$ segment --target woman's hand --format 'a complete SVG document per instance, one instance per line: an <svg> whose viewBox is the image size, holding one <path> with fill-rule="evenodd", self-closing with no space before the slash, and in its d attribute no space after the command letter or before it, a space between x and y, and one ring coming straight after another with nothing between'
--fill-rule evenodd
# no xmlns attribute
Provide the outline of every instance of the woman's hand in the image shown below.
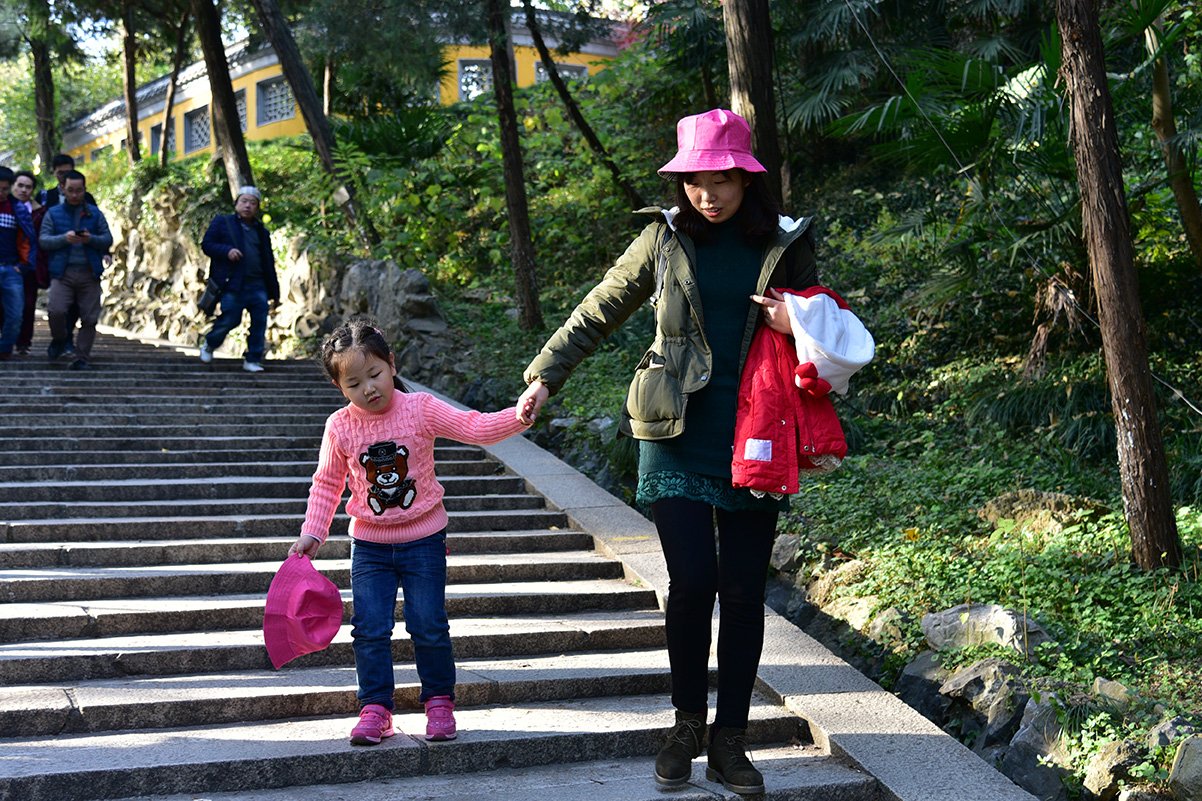
<svg viewBox="0 0 1202 801"><path fill-rule="evenodd" d="M516 412L518 420L528 426L535 422L543 405L549 397L549 389L538 380L530 383L527 389L518 399Z"/></svg>
<svg viewBox="0 0 1202 801"><path fill-rule="evenodd" d="M750 299L761 305L765 322L773 330L786 334L792 334L792 329L790 319L783 295L774 289L768 288L768 296L752 295Z"/></svg>
<svg viewBox="0 0 1202 801"><path fill-rule="evenodd" d="M321 541L311 535L301 534L293 545L289 548L289 556L301 554L313 558L316 554L322 543Z"/></svg>

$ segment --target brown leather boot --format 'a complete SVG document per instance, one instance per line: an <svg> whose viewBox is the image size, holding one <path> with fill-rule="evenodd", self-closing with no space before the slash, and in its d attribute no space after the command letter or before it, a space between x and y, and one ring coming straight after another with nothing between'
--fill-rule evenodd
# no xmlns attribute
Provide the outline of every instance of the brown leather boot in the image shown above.
<svg viewBox="0 0 1202 801"><path fill-rule="evenodd" d="M676 710L676 723L669 732L665 744L658 753L655 765L654 777L657 783L670 787L678 786L687 782L691 778L692 760L704 751L707 712L689 713Z"/></svg>
<svg viewBox="0 0 1202 801"><path fill-rule="evenodd" d="M715 730L708 748L708 765L706 774L708 780L722 783L727 789L742 795L763 793L765 789L762 775L751 763L746 754L745 729L723 728Z"/></svg>

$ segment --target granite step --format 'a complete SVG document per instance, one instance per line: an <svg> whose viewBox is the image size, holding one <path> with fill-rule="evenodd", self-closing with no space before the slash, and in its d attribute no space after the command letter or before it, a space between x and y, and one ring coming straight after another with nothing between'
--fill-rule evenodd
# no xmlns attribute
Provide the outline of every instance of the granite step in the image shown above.
<svg viewBox="0 0 1202 801"><path fill-rule="evenodd" d="M121 599L0 604L0 643L40 642L53 650L68 646L71 638L100 638L162 633L200 632L216 630L261 628L264 612L265 593ZM613 579L568 579L549 586L546 582L468 583L447 585L446 603L451 618L493 615L561 614L586 611L645 610L655 607L655 594ZM344 620L350 622L351 594L343 588ZM396 609L398 620L403 617L403 600L399 600Z"/></svg>
<svg viewBox="0 0 1202 801"><path fill-rule="evenodd" d="M746 798L706 779L704 756L694 762L692 782L668 793L652 780L654 755L515 768L505 767L468 774L448 774L379 779L348 784L317 784L266 790L205 793L203 801L395 801L400 797L410 801L665 801L741 801ZM755 765L765 773L766 792L753 797L757 801L884 801L888 797L870 775L845 766L813 745L795 742L757 744L751 749ZM197 801L196 794L139 796L121 801Z"/></svg>
<svg viewBox="0 0 1202 801"><path fill-rule="evenodd" d="M16 520L0 524L0 542L21 543L70 541L83 542L123 540L191 539L197 537L223 537L297 536L304 518L303 509L298 506L296 512L275 514L214 514L201 516L181 510L179 516L155 515L149 512L143 517L112 517ZM568 517L558 510L533 509L460 510L448 518L448 532L481 531L511 531L528 528L568 527ZM338 513L333 519L330 531L332 537L347 534L349 517Z"/></svg>
<svg viewBox="0 0 1202 801"><path fill-rule="evenodd" d="M11 505L55 504L69 497L72 506L89 502L154 502L166 498L175 501L199 499L210 500L250 497L307 498L312 482L313 468L311 464L307 472L302 467L287 475L207 475L195 477L185 476L166 484L166 478L124 478L99 481L68 478L65 473L60 480L0 482L0 518L19 519ZM525 492L524 481L519 476L503 475L477 476L439 475L446 497L478 495L512 495Z"/></svg>
<svg viewBox="0 0 1202 801"><path fill-rule="evenodd" d="M88 463L33 466L0 466L0 488L9 483L66 482L105 482L155 479L160 481L228 477L311 477L316 467L316 454L303 453L299 459L285 459L278 456L272 461L246 461L247 451L236 453L242 460L198 463L168 462L136 464L116 463ZM454 476L489 476L499 474L503 469L498 463L480 459L467 461L440 461L436 468L439 478Z"/></svg>
<svg viewBox="0 0 1202 801"><path fill-rule="evenodd" d="M644 757L655 754L672 719L670 699L663 694L632 697L609 697L466 707L456 711L461 736L449 742L427 743L422 737L425 716L418 712L400 713L393 719L400 733L371 748L350 746L347 737L353 718L339 716L61 736L51 740L19 738L0 739L0 747L9 758L0 762L0 793L27 801L110 799L149 793L244 791L292 786L450 774L462 775L501 768L524 768L551 764ZM757 696L747 730L750 744L801 741L806 732L797 717ZM113 754L123 755L114 765Z"/></svg>
<svg viewBox="0 0 1202 801"><path fill-rule="evenodd" d="M66 734L208 725L330 715L355 716L358 712L356 672L352 664L316 667L233 671L221 674L221 694L213 694L214 675L141 676L88 682L72 682L0 688L0 729L7 737L58 736ZM502 658L458 659L455 702L459 708L591 697L640 695L670 692L668 661L665 650L634 649ZM420 710L420 680L412 662L395 665L397 710ZM42 699L36 707L29 703L30 696Z"/></svg>
<svg viewBox="0 0 1202 801"><path fill-rule="evenodd" d="M271 581L287 553L282 547L277 561L261 562L167 566L103 567L65 567L0 570L0 603L27 603L164 596L266 593ZM620 578L622 573L621 563L589 551L529 554L452 554L447 557L447 584L551 581ZM350 586L350 561L319 558L313 563L318 570L339 586Z"/></svg>
<svg viewBox="0 0 1202 801"><path fill-rule="evenodd" d="M135 566L257 562L274 560L292 544L294 537L246 537L235 539L194 539L122 542L67 543L16 543L0 544L0 570L57 567ZM526 553L593 549L593 539L583 531L545 529L514 532L461 532L448 534L448 545L452 552L460 554ZM332 537L321 547L321 556L326 559L349 559L350 541L348 537Z"/></svg>
<svg viewBox="0 0 1202 801"><path fill-rule="evenodd" d="M562 654L575 651L656 648L664 646L662 613L647 609L648 595L608 587L592 595L601 608L588 608L588 593L546 595L546 587L532 588L534 595L521 595L516 585L499 585L493 598L470 593L480 588L463 587L463 595L448 592L448 612L458 608L451 601L463 597L471 604L488 606L481 616L453 616L451 634L457 659ZM223 628L220 623L205 631L133 634L63 640L35 640L0 644L0 685L25 685L153 675L157 676L267 669L271 667L262 638L262 614L254 628ZM328 648L298 658L289 664L296 667L354 664L349 625L343 625ZM394 661L413 661L412 643L399 624L392 642ZM512 612L531 599L562 607L569 598L571 609ZM613 609L604 608L603 603L617 601ZM223 620L216 607L211 618Z"/></svg>
<svg viewBox="0 0 1202 801"><path fill-rule="evenodd" d="M106 519L117 515L159 517L175 512L182 516L227 516L249 514L284 515L291 514L303 517L307 503L307 486L303 494L294 492L288 497L241 496L228 498L136 499L136 504L131 505L131 501L75 501L64 498L60 503L40 502L33 504L12 501L0 502L0 519L16 522L24 520L41 519L93 518ZM448 512L535 510L544 506L543 498L524 494L503 495L446 495L442 502ZM260 493L276 491L271 485L258 487Z"/></svg>
<svg viewBox="0 0 1202 801"><path fill-rule="evenodd" d="M21 477L20 469L36 471L44 468L50 470L63 469L68 466L119 466L157 464L178 464L199 466L210 463L240 462L244 464L278 460L283 463L304 462L310 466L310 471L316 467L320 439L311 447L271 447L269 439L263 438L250 443L261 447L237 447L226 450L217 449L179 450L152 448L140 450L65 450L48 457L43 450L15 451L0 450L0 468ZM481 452L471 446L440 446L435 448L435 457L439 471L443 463L480 462L496 465L495 461L484 459Z"/></svg>

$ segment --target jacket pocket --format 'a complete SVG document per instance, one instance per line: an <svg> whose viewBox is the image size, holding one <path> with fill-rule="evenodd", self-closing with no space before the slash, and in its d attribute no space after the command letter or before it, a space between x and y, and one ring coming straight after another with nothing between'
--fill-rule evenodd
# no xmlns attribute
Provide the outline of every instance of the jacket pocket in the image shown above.
<svg viewBox="0 0 1202 801"><path fill-rule="evenodd" d="M679 380L663 356L650 349L640 362L628 391L626 409L633 435L640 439L662 439L678 435L683 429L685 400Z"/></svg>

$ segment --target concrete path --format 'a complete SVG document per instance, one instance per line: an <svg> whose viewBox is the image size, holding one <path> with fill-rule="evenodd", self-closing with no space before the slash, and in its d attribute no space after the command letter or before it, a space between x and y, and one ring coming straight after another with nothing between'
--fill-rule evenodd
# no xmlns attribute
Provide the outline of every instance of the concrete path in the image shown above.
<svg viewBox="0 0 1202 801"><path fill-rule="evenodd" d="M268 362L268 373L248 375L233 358L202 365L194 351L102 333L94 352L96 371L82 374L45 360L46 329L40 324L32 357L0 364L0 409L6 422L0 445L0 733L0 801L66 799L426 799L714 799L734 796L705 778L703 757L685 789L665 794L650 779L653 756L671 716L661 609L668 582L653 528L645 519L549 454L520 436L487 450L439 442L438 469L450 510L448 607L457 660L459 739L426 743L411 648L402 626L394 636L399 734L377 747L353 747L347 740L356 712L353 658L346 624L329 648L272 671L261 639L265 590L300 525L325 417L344 402L311 362ZM946 735L766 608L768 635L748 737L772 799L1006 801L1032 798ZM349 621L349 545L341 513L315 565L340 587Z"/></svg>

